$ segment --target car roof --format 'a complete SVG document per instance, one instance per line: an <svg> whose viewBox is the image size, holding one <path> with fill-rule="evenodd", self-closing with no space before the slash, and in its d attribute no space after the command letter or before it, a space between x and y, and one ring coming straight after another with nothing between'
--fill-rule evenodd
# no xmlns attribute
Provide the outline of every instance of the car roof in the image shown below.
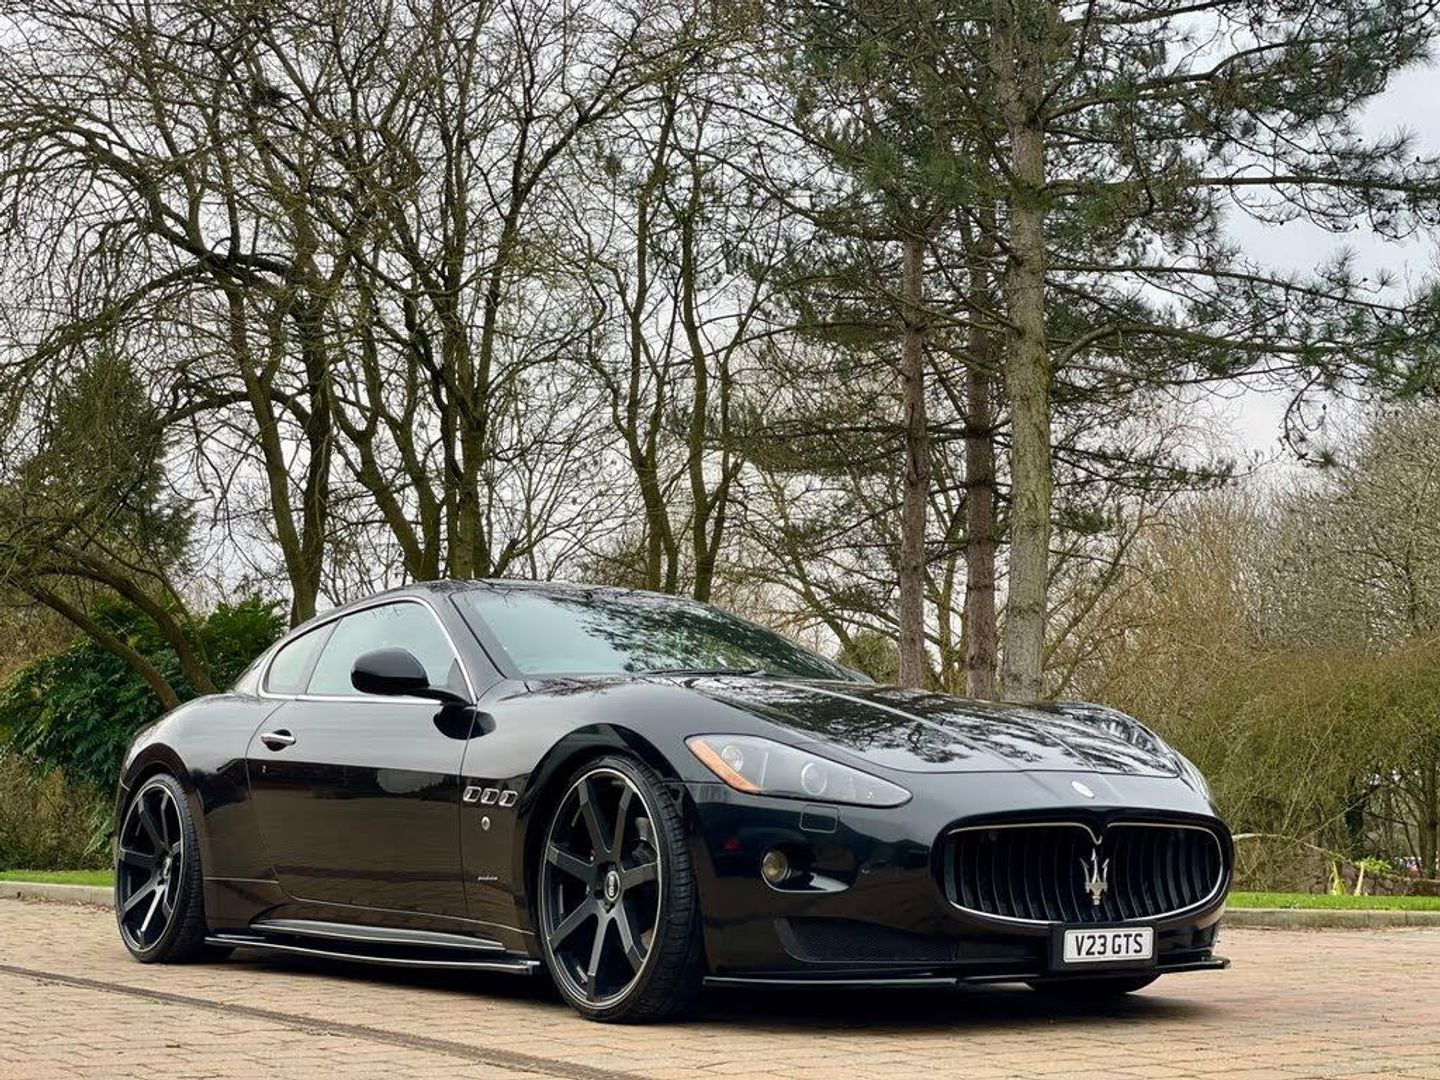
<svg viewBox="0 0 1440 1080"><path fill-rule="evenodd" d="M500 578L496 579L439 579L409 583L353 600L321 613L318 617L329 617L388 598L399 599L409 596L438 595L452 595L477 591L524 591L544 595L564 596L580 593L597 593L655 599L684 604L698 603L687 597L646 590L601 584L550 580L542 581Z"/></svg>
<svg viewBox="0 0 1440 1080"><path fill-rule="evenodd" d="M598 583L573 582L558 580L537 580L497 578L484 579L442 579L414 583L401 589L417 589L440 593L451 593L484 590L506 591L519 590L558 594L582 592L598 592L647 596L683 601L688 598L653 591L629 588Z"/></svg>

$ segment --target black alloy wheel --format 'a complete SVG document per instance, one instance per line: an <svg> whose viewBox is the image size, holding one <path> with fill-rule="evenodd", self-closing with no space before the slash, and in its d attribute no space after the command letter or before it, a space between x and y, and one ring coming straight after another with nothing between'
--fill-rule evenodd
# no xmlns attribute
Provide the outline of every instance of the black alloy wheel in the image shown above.
<svg viewBox="0 0 1440 1080"><path fill-rule="evenodd" d="M609 757L585 766L573 777L549 824L541 854L538 879L539 920L545 960L563 997L585 1016L599 1020L650 1020L679 1011L693 995L702 976L695 886L675 804L649 768L623 757Z"/></svg>
<svg viewBox="0 0 1440 1080"><path fill-rule="evenodd" d="M173 777L160 773L146 780L128 803L117 838L115 874L115 911L122 939L132 955L144 962L183 960L203 953L205 930L198 845L194 823L182 788Z"/></svg>

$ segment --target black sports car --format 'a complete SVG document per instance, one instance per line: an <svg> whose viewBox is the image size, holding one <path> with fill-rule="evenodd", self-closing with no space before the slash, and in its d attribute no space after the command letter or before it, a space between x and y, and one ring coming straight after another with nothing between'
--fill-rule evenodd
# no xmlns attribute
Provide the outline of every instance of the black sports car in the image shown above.
<svg viewBox="0 0 1440 1080"><path fill-rule="evenodd" d="M565 999L594 1020L635 1020L675 1012L706 983L905 985L965 981L1022 981L1048 991L1089 995L1133 991L1165 973L1225 967L1212 952L1232 868L1232 842L1196 769L1133 718L1092 704L1008 706L880 686L771 632L704 605L636 591L500 582L446 582L399 589L317 617L271 648L228 691L180 706L136 738L124 762L118 805L116 908L121 938L146 963L255 947L382 963L548 973Z"/></svg>

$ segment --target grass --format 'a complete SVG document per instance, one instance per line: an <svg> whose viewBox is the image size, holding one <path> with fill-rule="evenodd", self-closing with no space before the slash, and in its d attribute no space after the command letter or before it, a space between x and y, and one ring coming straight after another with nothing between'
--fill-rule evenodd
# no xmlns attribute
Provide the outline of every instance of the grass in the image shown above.
<svg viewBox="0 0 1440 1080"><path fill-rule="evenodd" d="M33 871L21 869L0 870L0 880L40 883L72 884L108 887L113 886L113 871L106 870Z"/></svg>
<svg viewBox="0 0 1440 1080"><path fill-rule="evenodd" d="M1440 911L1440 896L1359 896L1297 893L1231 892L1227 903L1230 908L1291 908L1314 909L1387 910L1429 910Z"/></svg>
<svg viewBox="0 0 1440 1080"><path fill-rule="evenodd" d="M1358 896L1296 893L1232 892L1228 899L1228 906L1234 908L1363 909L1393 910L1440 910L1440 896ZM113 884L113 873L107 870L36 871L18 870L0 870L0 880L48 883L76 884L109 887Z"/></svg>

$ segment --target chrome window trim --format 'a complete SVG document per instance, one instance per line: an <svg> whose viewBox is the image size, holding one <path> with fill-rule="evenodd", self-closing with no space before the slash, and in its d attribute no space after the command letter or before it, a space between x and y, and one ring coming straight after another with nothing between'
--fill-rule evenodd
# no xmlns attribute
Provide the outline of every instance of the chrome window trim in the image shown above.
<svg viewBox="0 0 1440 1080"><path fill-rule="evenodd" d="M1120 924L1149 924L1204 910L1222 895L1228 882L1224 856L1224 847L1218 834L1211 828L1200 824L1129 820L1121 819L1110 822L1104 831L1115 828L1143 828L1186 829L1205 833L1215 846L1220 859L1220 871L1211 892L1203 899L1189 906L1138 918L1119 920ZM942 843L957 833L1009 829L1069 827L1084 830L1097 846L1104 839L1104 832L1098 833L1088 824L1070 820L1052 820L958 826L947 830L941 836ZM1051 927L1063 925L1085 925L1067 923L1063 920L1043 920L1000 915L964 906L951 899L942 887L947 902L951 907L977 918L1010 924Z"/></svg>
<svg viewBox="0 0 1440 1080"><path fill-rule="evenodd" d="M377 598L318 619L306 627L305 634L316 632L349 616L382 607L405 603L416 604L426 609L442 634L462 675L468 694L468 703L473 705L477 699L474 684L454 639L433 604L427 599L417 596ZM315 694L286 694L272 692L266 688L271 666L286 644L292 640L289 636L276 646L265 662L257 690L258 696L269 700L340 703L419 704L435 707L437 703L432 699L405 695L389 696L365 694L358 691L353 695Z"/></svg>

